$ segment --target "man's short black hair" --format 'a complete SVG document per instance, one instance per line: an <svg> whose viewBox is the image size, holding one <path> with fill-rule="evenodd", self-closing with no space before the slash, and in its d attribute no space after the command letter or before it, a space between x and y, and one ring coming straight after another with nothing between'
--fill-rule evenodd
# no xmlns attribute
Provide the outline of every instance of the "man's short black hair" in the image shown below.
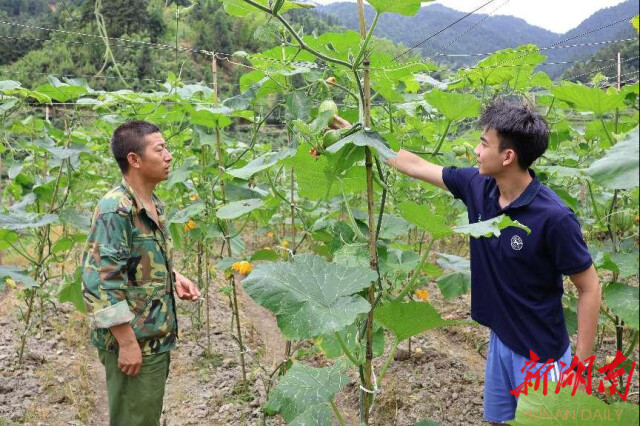
<svg viewBox="0 0 640 426"><path fill-rule="evenodd" d="M144 153L145 147L144 137L148 135L161 132L157 125L144 121L131 121L121 125L115 130L111 139L111 147L115 158L123 174L127 172L129 168L127 157L129 153L136 153L142 157Z"/></svg>
<svg viewBox="0 0 640 426"><path fill-rule="evenodd" d="M516 152L519 166L526 171L535 160L542 156L548 147L549 137L549 129L546 121L528 105L512 103L502 100L492 102L483 112L479 124L486 129L495 129L499 137L500 143L499 147L500 151L509 148Z"/></svg>

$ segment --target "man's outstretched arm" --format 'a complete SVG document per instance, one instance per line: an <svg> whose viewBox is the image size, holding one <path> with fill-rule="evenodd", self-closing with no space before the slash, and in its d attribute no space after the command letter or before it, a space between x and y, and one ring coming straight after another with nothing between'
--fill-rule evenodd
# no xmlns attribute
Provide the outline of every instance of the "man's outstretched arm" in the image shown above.
<svg viewBox="0 0 640 426"><path fill-rule="evenodd" d="M443 167L429 162L414 154L405 150L400 150L396 156L385 160L387 164L395 168L402 173L411 177L422 180L437 186L443 189L448 190L442 178L443 171ZM351 123L336 115L330 127L334 129L338 129L351 127Z"/></svg>
<svg viewBox="0 0 640 426"><path fill-rule="evenodd" d="M443 189L448 190L443 180L443 167L439 165L428 162L417 155L405 150L400 150L397 156L387 160L387 164L395 168L402 173L409 176L435 185Z"/></svg>

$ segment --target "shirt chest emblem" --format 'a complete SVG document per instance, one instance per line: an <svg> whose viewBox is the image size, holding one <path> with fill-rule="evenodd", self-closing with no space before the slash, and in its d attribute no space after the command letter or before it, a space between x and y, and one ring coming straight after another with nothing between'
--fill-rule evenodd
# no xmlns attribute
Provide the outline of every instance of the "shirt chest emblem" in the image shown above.
<svg viewBox="0 0 640 426"><path fill-rule="evenodd" d="M524 245L523 241L521 237L517 235L513 235L511 239L511 248L516 251L520 251L523 247Z"/></svg>

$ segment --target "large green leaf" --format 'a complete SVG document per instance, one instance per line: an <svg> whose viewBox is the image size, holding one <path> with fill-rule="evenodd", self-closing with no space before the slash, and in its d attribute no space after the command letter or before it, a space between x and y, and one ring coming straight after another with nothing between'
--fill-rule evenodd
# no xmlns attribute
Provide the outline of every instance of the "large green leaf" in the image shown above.
<svg viewBox="0 0 640 426"><path fill-rule="evenodd" d="M259 304L275 313L280 330L287 339L305 339L342 330L354 322L358 314L367 313L370 309L369 303L356 293L369 286L376 278L376 274L368 267L348 267L326 262L323 258L313 255L298 255L290 262L268 263L258 265L254 270L243 282L243 286L249 295Z"/></svg>
<svg viewBox="0 0 640 426"><path fill-rule="evenodd" d="M206 209L206 205L202 202L198 202L188 206L182 210L178 211L172 215L169 221L171 223L185 223L197 216L201 213Z"/></svg>
<svg viewBox="0 0 640 426"><path fill-rule="evenodd" d="M426 302L418 302L413 301L405 303L399 302L393 302L377 307L374 312L374 318L392 332L396 337L398 341L402 341L431 329L446 325L448 322L442 319L440 315L431 305Z"/></svg>
<svg viewBox="0 0 640 426"><path fill-rule="evenodd" d="M0 281L4 282L7 277L17 282L21 282L27 287L38 287L37 282L30 277L27 272L23 270L18 267L12 266L0 266Z"/></svg>
<svg viewBox="0 0 640 426"><path fill-rule="evenodd" d="M37 228L58 222L59 218L58 215L52 214L46 214L40 215L36 213L12 213L0 214L0 228L16 231L32 228Z"/></svg>
<svg viewBox="0 0 640 426"><path fill-rule="evenodd" d="M526 395L521 394L518 400L515 419L507 423L512 425L525 426L549 425L568 426L580 426L588 424L599 425L611 424L616 425L637 425L639 420L639 405L625 402L619 402L609 405L595 396L589 395L585 392L577 391L572 397L572 386L563 387L557 395L554 387L550 387L544 396L542 387L535 391L530 387Z"/></svg>
<svg viewBox="0 0 640 426"><path fill-rule="evenodd" d="M396 153L388 147L388 144L384 138L375 131L369 131L361 130L346 137L329 147L326 151L334 154L346 146L351 144L362 147L367 146L375 150L384 158L392 158L396 156Z"/></svg>
<svg viewBox="0 0 640 426"><path fill-rule="evenodd" d="M603 186L609 189L618 189L627 190L638 186L639 174L639 131L637 127L628 136L624 141L619 142L608 150L604 157L594 162L590 167L586 169L586 173Z"/></svg>
<svg viewBox="0 0 640 426"><path fill-rule="evenodd" d="M227 99L223 102L223 106L227 108L231 108L233 110L244 110L249 108L252 102L258 93L260 89L265 83L269 81L269 77L265 77L254 84L248 89L242 93L236 96Z"/></svg>
<svg viewBox="0 0 640 426"><path fill-rule="evenodd" d="M557 99L565 102L580 111L588 111L593 112L598 115L624 107L624 95L617 93L610 93L596 87L591 88L580 84L572 83L566 83L565 85L551 88L551 91Z"/></svg>
<svg viewBox="0 0 640 426"><path fill-rule="evenodd" d="M417 14L420 9L422 3L426 3L434 0L366 0L378 13L395 13L407 16L413 16Z"/></svg>
<svg viewBox="0 0 640 426"><path fill-rule="evenodd" d="M290 425L323 425L332 424L332 411L329 405L333 398L350 380L344 372L344 367L342 363L338 363L332 366L321 368L316 368L295 363L287 372L280 381L275 389L271 393L268 401L263 408L266 412L271 414L280 413L285 421Z"/></svg>
<svg viewBox="0 0 640 426"><path fill-rule="evenodd" d="M269 152L253 160L243 167L242 168L226 170L226 173L230 175L247 181L253 175L269 168L273 166L285 158L294 156L296 153L296 149L287 149L279 152Z"/></svg>
<svg viewBox="0 0 640 426"><path fill-rule="evenodd" d="M444 218L432 213L425 207L411 201L406 201L397 206L399 212L402 217L413 224L428 232L435 240L454 233L446 223Z"/></svg>
<svg viewBox="0 0 640 426"><path fill-rule="evenodd" d="M620 283L611 283L606 288L604 294L604 298L609 308L619 317L636 330L639 330L639 308L640 304L638 287L634 287Z"/></svg>
<svg viewBox="0 0 640 426"><path fill-rule="evenodd" d="M63 303L66 302L71 302L78 311L85 313L86 309L82 293L82 267L77 267L73 277L65 277L57 295L59 302Z"/></svg>
<svg viewBox="0 0 640 426"><path fill-rule="evenodd" d="M471 275L467 272L456 272L440 277L437 281L438 288L445 299L449 300L469 292L471 287Z"/></svg>
<svg viewBox="0 0 640 426"><path fill-rule="evenodd" d="M528 235L531 231L527 226L523 225L516 220L513 220L505 215L501 215L486 221L483 221L456 227L453 230L457 233L465 235L469 235L475 238L485 237L500 236L501 230L513 226L525 230Z"/></svg>
<svg viewBox="0 0 640 426"><path fill-rule="evenodd" d="M425 94L425 99L430 105L434 107L449 120L452 121L470 117L475 117L479 114L481 107L481 102L478 98L471 94L447 92L436 89Z"/></svg>
<svg viewBox="0 0 640 426"><path fill-rule="evenodd" d="M53 76L48 76L47 79L49 83L38 87L34 90L37 92L47 96L52 99L61 102L65 102L79 97L89 92L86 87L67 84L62 82Z"/></svg>
<svg viewBox="0 0 640 426"><path fill-rule="evenodd" d="M620 279L621 278L627 278L639 275L639 254L637 250L629 253L611 253L610 256L612 262L614 262L617 267Z"/></svg>
<svg viewBox="0 0 640 426"><path fill-rule="evenodd" d="M219 209L216 213L216 215L219 219L226 220L236 219L264 206L264 202L259 199L248 199L246 200L238 201L230 203Z"/></svg>

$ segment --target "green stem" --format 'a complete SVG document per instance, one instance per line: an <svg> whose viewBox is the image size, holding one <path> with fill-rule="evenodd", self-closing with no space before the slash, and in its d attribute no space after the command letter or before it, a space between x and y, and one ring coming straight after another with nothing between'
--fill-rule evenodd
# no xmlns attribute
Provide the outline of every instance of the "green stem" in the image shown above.
<svg viewBox="0 0 640 426"><path fill-rule="evenodd" d="M332 409L337 418L340 423L341 426L346 426L346 424L344 419L334 401L333 398L332 398L330 402Z"/></svg>
<svg viewBox="0 0 640 426"><path fill-rule="evenodd" d="M369 43L372 37L374 29L376 28L380 15L380 13L376 12L374 19L367 34L364 42L354 62L353 67L355 69L359 67L364 57Z"/></svg>
<svg viewBox="0 0 640 426"><path fill-rule="evenodd" d="M432 239L429 244L422 256L421 260L409 282L398 296L393 301L400 301L408 294L412 291L422 270L426 264L430 253L432 249L436 239Z"/></svg>
<svg viewBox="0 0 640 426"><path fill-rule="evenodd" d="M437 155L449 132L452 122L451 120L448 120L446 128L434 151L430 154L433 156Z"/></svg>
<svg viewBox="0 0 640 426"><path fill-rule="evenodd" d="M317 57L329 62L344 66L351 69L351 65L347 62L321 54L310 47L306 44L289 23L286 19L285 19L279 14L273 14L269 8L262 5L251 0L242 0L246 3L249 4L258 9L268 14L273 16L281 22L286 28L289 32L296 40L301 48L307 51Z"/></svg>
<svg viewBox="0 0 640 426"><path fill-rule="evenodd" d="M600 117L600 120L605 133L611 144L612 145L614 145L616 141L615 140L612 135L611 136L602 117Z"/></svg>
<svg viewBox="0 0 640 426"><path fill-rule="evenodd" d="M359 228L356 221L348 202L346 194L342 180L338 178L338 182L340 183L341 190L343 197L346 210L350 220L352 224L352 227L355 233L361 238L365 240L368 239L362 233Z"/></svg>
<svg viewBox="0 0 640 426"><path fill-rule="evenodd" d="M351 352L346 345L344 341L340 335L339 332L334 332L334 335L338 341L339 344L341 348L347 357L353 364L357 366L362 365L362 362L357 359L356 358Z"/></svg>
<svg viewBox="0 0 640 426"><path fill-rule="evenodd" d="M625 357L629 357L635 348L635 347L638 342L640 334L638 330L634 331L634 335L632 341L625 351L624 354Z"/></svg>
<svg viewBox="0 0 640 426"><path fill-rule="evenodd" d="M379 387L382 382L382 381L386 374L387 370L394 358L395 353L401 341L397 340L396 340L387 359L384 364L379 377L378 381Z"/></svg>
<svg viewBox="0 0 640 426"><path fill-rule="evenodd" d="M589 192L590 199L592 204L593 210L597 220L599 222L601 221L601 217L599 213L597 208L597 204L594 197L592 188L591 183L591 182L587 180L587 184Z"/></svg>

